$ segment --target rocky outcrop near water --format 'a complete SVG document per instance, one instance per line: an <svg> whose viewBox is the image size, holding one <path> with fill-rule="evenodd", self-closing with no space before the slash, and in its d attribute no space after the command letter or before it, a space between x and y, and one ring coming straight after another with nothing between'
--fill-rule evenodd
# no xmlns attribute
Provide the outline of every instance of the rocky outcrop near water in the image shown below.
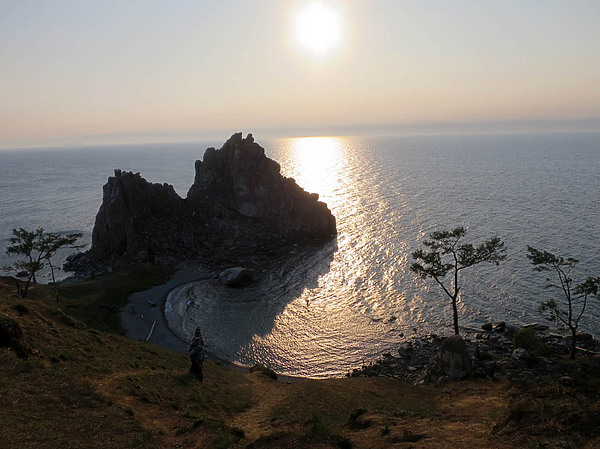
<svg viewBox="0 0 600 449"><path fill-rule="evenodd" d="M102 260L118 257L139 261L154 261L162 251L185 257L186 253L184 248L195 245L194 234L184 232L193 224L186 210L184 201L177 194L171 185L149 183L138 173L115 171L115 175L109 178L103 189L103 202L97 215L92 236L92 253L95 258ZM175 252L171 248L180 247Z"/></svg>
<svg viewBox="0 0 600 449"><path fill-rule="evenodd" d="M245 138L239 133L233 135L220 149L210 148L206 150L203 161L195 161L195 180L185 199L181 198L171 185L149 183L139 173L125 172L117 169L103 188L103 200L96 218L91 250L67 262L65 269L82 272L90 267L125 260L139 262L161 263L197 259L203 259L210 266L230 263L251 264L263 255L302 241L327 240L336 234L336 221L325 203L318 201L318 194L305 192L293 179L282 177L278 163L265 156L265 150L255 142L251 134Z"/></svg>
<svg viewBox="0 0 600 449"><path fill-rule="evenodd" d="M195 180L187 195L187 200L192 203L217 202L228 209L236 212L245 217L259 220L275 233L287 239L318 238L327 238L336 233L335 219L325 204L318 201L319 197L317 193L309 194L297 185L294 179L281 177L279 164L265 155L265 150L254 141L251 133L244 139L239 133L234 135L218 150L211 148L206 150L203 161L195 161Z"/></svg>
<svg viewBox="0 0 600 449"><path fill-rule="evenodd" d="M502 322L485 324L480 331L469 330L464 338L457 336L443 338L435 334L410 339L399 346L396 354L387 353L377 360L353 370L348 376L355 377L391 377L414 383L443 384L452 379L462 379L468 377L478 377L491 379L512 378L536 378L536 376L551 375L569 383L570 367L566 363L572 338L549 332L549 327L538 323L527 324L520 328ZM596 340L589 334L579 334L576 340L580 358L585 358L587 362L596 367L600 367L600 341Z"/></svg>

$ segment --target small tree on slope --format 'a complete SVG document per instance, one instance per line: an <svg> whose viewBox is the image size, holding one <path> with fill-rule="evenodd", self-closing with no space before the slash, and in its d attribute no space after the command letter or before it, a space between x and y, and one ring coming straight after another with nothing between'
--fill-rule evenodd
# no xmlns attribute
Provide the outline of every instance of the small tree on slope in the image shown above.
<svg viewBox="0 0 600 449"><path fill-rule="evenodd" d="M493 263L497 265L506 258L504 244L498 237L494 237L476 246L470 243L460 243L467 230L463 227L458 227L450 231L436 231L428 234L428 239L422 243L430 250L418 250L412 253L412 257L416 260L411 266L411 270L424 279L433 278L451 300L453 309L453 322L455 335L459 335L457 302L461 287L459 274L465 269L483 262ZM452 280L448 283L444 283L445 276L452 272Z"/></svg>
<svg viewBox="0 0 600 449"><path fill-rule="evenodd" d="M558 277L559 284L552 283L547 277L547 288L555 288L563 292L567 305L567 309L561 309L554 299L543 302L540 307L540 311L550 313L549 319L556 323L560 322L568 328L571 332L572 339L570 353L570 358L575 360L576 348L576 338L579 322L585 312L589 295L597 296L600 283L600 277L589 277L582 282L574 286L573 281L570 274L579 262L577 259L560 257L546 251L540 251L528 245L528 258L534 266L532 270L540 272L545 271L555 272Z"/></svg>
<svg viewBox="0 0 600 449"><path fill-rule="evenodd" d="M59 297L55 277L55 268L51 260L59 249L64 248L80 249L84 245L77 245L76 242L82 235L82 233L71 233L64 235L56 233L42 233L37 242L36 247L41 255L42 260L46 261L50 267L53 285L56 298L56 301L59 301Z"/></svg>
<svg viewBox="0 0 600 449"><path fill-rule="evenodd" d="M55 233L46 233L43 228L39 228L34 231L28 231L22 228L12 230L13 237L10 238L11 245L6 248L6 253L10 255L24 256L24 259L19 260L10 266L4 267L5 271L26 272L26 278L24 288L17 284L17 292L20 297L25 298L29 289L31 282L37 282L36 275L44 267L44 263L48 263L51 269L52 278L57 301L59 300L54 271L55 267L52 263L51 259L60 248L79 248L83 247L74 243L81 237L82 233L73 233L62 235Z"/></svg>
<svg viewBox="0 0 600 449"><path fill-rule="evenodd" d="M39 228L34 231L28 231L22 228L12 230L13 235L10 239L11 245L6 248L6 254L20 256L24 256L25 259L16 261L13 265L4 267L4 271L9 271L14 270L19 276L19 272L25 272L27 278L23 289L17 281L17 294L23 298L26 297L31 281L36 282L36 273L40 271L43 267L43 263L41 259L41 254L34 255L35 245L43 233L43 228Z"/></svg>

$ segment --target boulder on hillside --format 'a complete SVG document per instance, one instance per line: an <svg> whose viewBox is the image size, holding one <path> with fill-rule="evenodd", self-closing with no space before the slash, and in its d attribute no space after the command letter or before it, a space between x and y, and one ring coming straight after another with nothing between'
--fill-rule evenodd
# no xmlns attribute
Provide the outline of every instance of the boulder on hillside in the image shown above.
<svg viewBox="0 0 600 449"><path fill-rule="evenodd" d="M466 344L460 335L455 335L445 339L442 344L440 351L440 366L444 373L451 378L460 379L464 378L470 375L472 370L472 363Z"/></svg>
<svg viewBox="0 0 600 449"><path fill-rule="evenodd" d="M0 314L0 348L11 348L19 358L27 359L31 353L31 351L25 341L22 329L16 320L9 316L4 314Z"/></svg>

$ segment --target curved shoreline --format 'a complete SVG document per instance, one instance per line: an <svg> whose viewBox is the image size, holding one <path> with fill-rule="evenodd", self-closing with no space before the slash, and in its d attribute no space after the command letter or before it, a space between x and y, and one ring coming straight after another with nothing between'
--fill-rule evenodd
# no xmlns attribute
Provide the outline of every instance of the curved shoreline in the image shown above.
<svg viewBox="0 0 600 449"><path fill-rule="evenodd" d="M152 329L149 342L168 350L182 354L186 353L188 342L180 339L169 326L165 314L165 306L169 295L174 289L187 283L212 279L216 275L213 271L198 265L192 266L185 264L176 271L166 283L143 291L137 292L129 296L127 306L120 314L121 323L126 330L126 337L140 341L145 341ZM220 358L213 354L209 354L209 358L224 364L234 369L247 371L249 367L233 363ZM278 381L295 382L311 379L295 376L290 376L277 373Z"/></svg>
<svg viewBox="0 0 600 449"><path fill-rule="evenodd" d="M182 264L174 274L163 284L129 295L128 304L120 313L121 322L128 338L149 342L176 353L185 354L188 342L180 337L168 324L166 308L169 295L176 289L187 284L214 279L215 272L199 265ZM439 351L439 346L443 338L432 334L423 337L410 339L400 342L399 357L387 353L363 366L357 367L346 374L352 376L383 376L402 379L413 383L421 378L431 356ZM511 355L513 351L512 336L520 327L508 326L502 322L502 329L485 329L463 329L466 333L465 338L470 346L470 352L476 353L480 351L496 354L495 361L488 367L481 363L479 374L492 376L498 372L510 371L513 363ZM554 358L561 355L561 348L564 344L564 337L549 332L548 326L530 324L522 327L540 326L540 337L552 350ZM237 370L247 371L250 366L237 364L219 357L215 354L210 354L209 358ZM291 376L277 373L279 380L290 382L311 379L311 377ZM600 350L597 341L590 335L589 342L591 346L582 349L596 353ZM535 368L557 371L549 359ZM503 365L499 370L497 365Z"/></svg>
<svg viewBox="0 0 600 449"><path fill-rule="evenodd" d="M128 305L120 314L121 323L126 330L126 337L145 342L155 321L156 323L148 341L169 350L180 353L185 353L187 342L180 339L169 327L164 312L165 304L169 293L175 288L186 283L208 279L214 276L214 272L202 267L184 265L176 271L166 283L149 289L132 294L128 299Z"/></svg>

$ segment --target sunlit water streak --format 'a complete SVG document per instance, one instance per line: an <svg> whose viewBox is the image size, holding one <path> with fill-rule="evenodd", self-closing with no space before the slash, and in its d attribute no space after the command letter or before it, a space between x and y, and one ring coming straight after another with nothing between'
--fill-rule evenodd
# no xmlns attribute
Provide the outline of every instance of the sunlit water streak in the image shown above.
<svg viewBox="0 0 600 449"><path fill-rule="evenodd" d="M435 285L420 279L410 272L410 252L417 248L427 232L466 224L470 237L476 241L498 235L506 242L510 256L500 267L482 265L466 273L460 307L461 325L476 328L487 321L502 319L516 323L542 320L536 306L549 293L542 288L543 277L533 274L524 253L527 244L579 257L589 272L600 272L598 252L600 180L592 174L600 168L600 147L598 138L553 136L489 137L440 137L368 140L341 138L310 138L285 140L272 147L269 155L281 163L283 174L295 178L307 191L318 192L337 218L339 234L336 241L315 253L295 254L248 292L229 292L214 282L183 286L172 294L171 305L193 297L194 308L169 312L181 337L188 336L197 324L207 329L214 352L230 360L245 364L260 362L286 374L318 377L339 375L387 351L393 351L402 339L429 332L451 333L450 304ZM585 325L596 330L599 308L595 304Z"/></svg>
<svg viewBox="0 0 600 449"><path fill-rule="evenodd" d="M461 326L478 327L486 321L500 319L516 323L542 320L536 306L551 294L543 288L544 276L532 272L524 252L528 245L579 258L588 274L600 274L600 201L600 135L439 136L378 139L336 138L311 138L261 142L269 155L281 164L283 174L295 178L307 191L318 192L337 218L339 236L328 245L298 250L274 264L278 268L263 274L258 284L242 292L227 290L213 282L191 283L172 292L166 313L177 333L186 340L196 324L203 327L210 350L225 359L247 364L262 362L282 373L317 377L337 375L398 346L401 339L427 332L450 333L450 304L435 285L415 277L410 271L410 252L418 248L427 232L465 224L474 242L497 235L505 241L510 255L501 266L480 266L466 273L460 310ZM44 226L53 231L82 231L89 244L93 221L101 200L101 187L115 167L139 172L151 182L171 182L182 196L193 181L193 163L209 145L220 146L216 142L201 144L58 150L19 153L0 152L0 241L6 247L11 228ZM582 328L600 332L598 300L590 308ZM2 266L9 260L1 253Z"/></svg>

